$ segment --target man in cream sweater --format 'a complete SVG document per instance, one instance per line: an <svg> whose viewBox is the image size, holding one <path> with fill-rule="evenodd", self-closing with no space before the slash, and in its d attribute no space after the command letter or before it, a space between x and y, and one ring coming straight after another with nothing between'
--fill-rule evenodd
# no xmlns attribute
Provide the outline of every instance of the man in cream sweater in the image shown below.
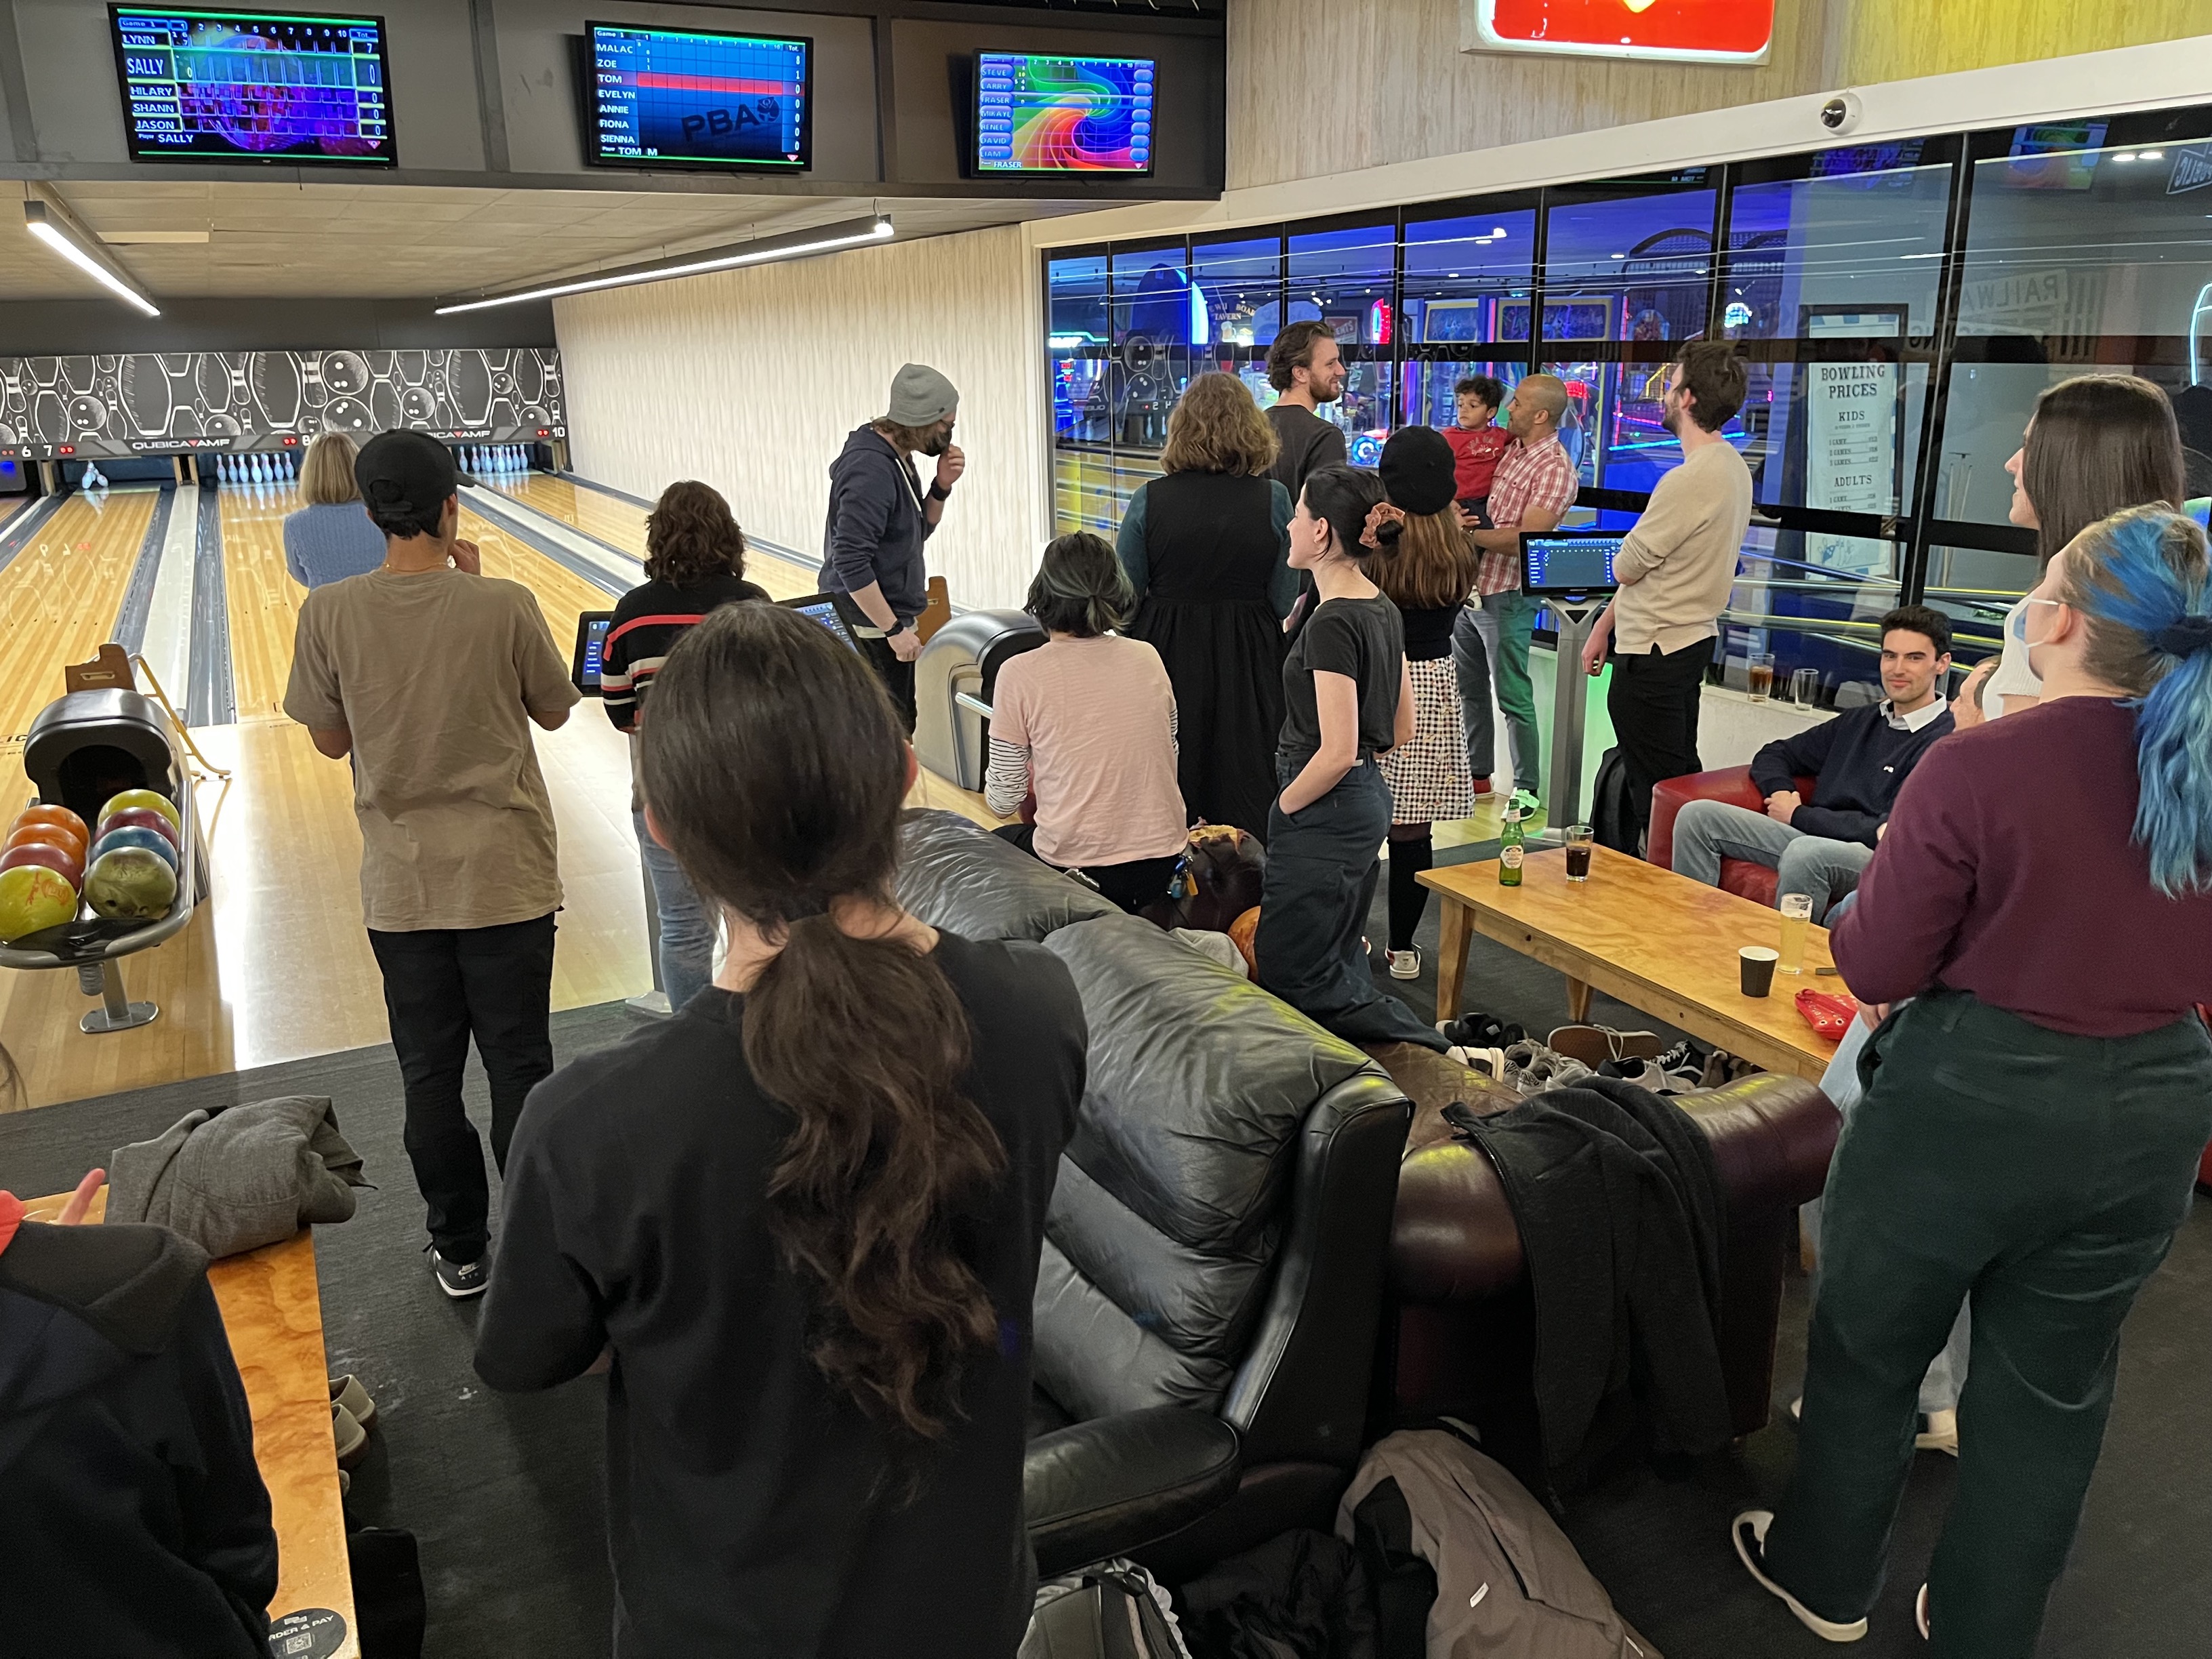
<svg viewBox="0 0 2212 1659"><path fill-rule="evenodd" d="M1717 632L1717 617L1728 603L1751 512L1753 489L1747 465L1721 431L1744 401L1747 370L1727 342L1688 343L1667 370L1663 420L1683 447L1684 463L1662 477L1615 561L1620 588L1593 629L1582 662L1592 677L1601 672L1610 649L1614 668L1607 704L1619 744L1639 836L1649 828L1651 792L1657 781L1701 770L1697 738L1701 689Z"/></svg>

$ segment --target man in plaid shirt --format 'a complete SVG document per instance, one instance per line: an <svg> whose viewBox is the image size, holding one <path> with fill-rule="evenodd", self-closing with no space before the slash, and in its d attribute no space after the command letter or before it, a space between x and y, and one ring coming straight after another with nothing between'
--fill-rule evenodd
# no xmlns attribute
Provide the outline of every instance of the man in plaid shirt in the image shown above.
<svg viewBox="0 0 2212 1659"><path fill-rule="evenodd" d="M1540 793L1542 752L1528 659L1538 605L1521 591L1519 535L1554 529L1577 497L1578 483L1574 465L1558 434L1570 402L1565 382L1548 374L1522 377L1506 404L1507 428L1513 439L1497 463L1487 504L1488 523L1469 530L1479 552L1478 592L1454 624L1453 652L1474 777L1487 781L1494 766L1494 736L1491 702L1492 680L1506 720L1515 787Z"/></svg>

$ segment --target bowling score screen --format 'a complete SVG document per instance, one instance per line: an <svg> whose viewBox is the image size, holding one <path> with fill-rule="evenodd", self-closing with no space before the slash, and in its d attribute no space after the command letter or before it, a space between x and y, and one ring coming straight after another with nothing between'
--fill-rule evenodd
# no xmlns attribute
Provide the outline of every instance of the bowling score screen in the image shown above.
<svg viewBox="0 0 2212 1659"><path fill-rule="evenodd" d="M706 33L586 23L586 156L596 166L802 172L811 165L811 40Z"/></svg>
<svg viewBox="0 0 2212 1659"><path fill-rule="evenodd" d="M374 17L115 6L110 7L133 160L246 160L294 164L394 167L398 161L388 101L384 25Z"/></svg>

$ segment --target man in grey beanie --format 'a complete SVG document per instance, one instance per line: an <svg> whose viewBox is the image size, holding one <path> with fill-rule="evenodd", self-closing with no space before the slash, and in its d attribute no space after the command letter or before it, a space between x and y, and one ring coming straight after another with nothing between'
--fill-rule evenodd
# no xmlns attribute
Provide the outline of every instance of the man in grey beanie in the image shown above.
<svg viewBox="0 0 2212 1659"><path fill-rule="evenodd" d="M913 623L927 603L924 544L940 520L945 501L964 471L964 455L952 442L958 394L948 379L933 368L909 362L893 380L887 413L854 431L830 469L830 491L820 581L824 591L840 595L841 608L911 732L915 720L914 661L921 646ZM935 478L925 493L910 457L917 453L936 458Z"/></svg>

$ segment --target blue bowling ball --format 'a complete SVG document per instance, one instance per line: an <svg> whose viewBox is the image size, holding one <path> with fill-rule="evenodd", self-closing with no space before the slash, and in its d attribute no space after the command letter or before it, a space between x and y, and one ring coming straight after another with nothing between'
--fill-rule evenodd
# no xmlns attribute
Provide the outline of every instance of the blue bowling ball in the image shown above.
<svg viewBox="0 0 2212 1659"><path fill-rule="evenodd" d="M174 872L179 867L179 850L166 838L152 830L141 826L125 826L111 830L96 842L88 861L88 867L106 852L121 848L142 848L159 854Z"/></svg>

